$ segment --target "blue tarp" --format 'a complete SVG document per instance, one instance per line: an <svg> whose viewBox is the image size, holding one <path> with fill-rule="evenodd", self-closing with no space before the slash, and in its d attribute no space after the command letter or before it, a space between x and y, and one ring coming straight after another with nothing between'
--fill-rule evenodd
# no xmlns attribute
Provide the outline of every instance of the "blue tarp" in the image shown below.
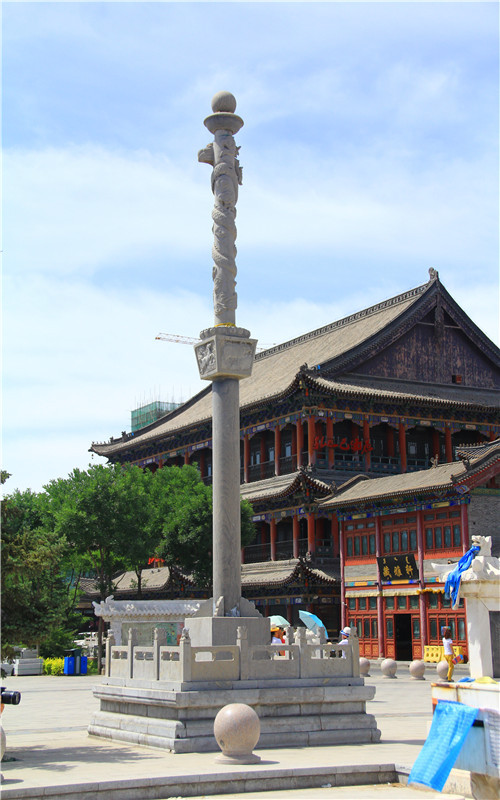
<svg viewBox="0 0 500 800"><path fill-rule="evenodd" d="M466 552L459 561L453 571L449 573L446 580L444 592L445 598L449 598L451 594L452 606L455 605L457 598L461 580L461 574L469 568L474 558L480 550L479 546L474 546Z"/></svg>
<svg viewBox="0 0 500 800"><path fill-rule="evenodd" d="M478 713L478 709L457 702L439 701L436 707L431 727L426 741L409 775L408 783L419 783L441 792L451 771L469 731Z"/></svg>

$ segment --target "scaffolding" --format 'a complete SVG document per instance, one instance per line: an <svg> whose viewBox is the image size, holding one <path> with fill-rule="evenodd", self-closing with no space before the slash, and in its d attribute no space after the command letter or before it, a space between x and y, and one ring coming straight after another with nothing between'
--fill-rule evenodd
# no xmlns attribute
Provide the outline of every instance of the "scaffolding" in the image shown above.
<svg viewBox="0 0 500 800"><path fill-rule="evenodd" d="M131 430L133 434L137 431L154 422L167 413L177 408L181 403L155 401L131 411Z"/></svg>

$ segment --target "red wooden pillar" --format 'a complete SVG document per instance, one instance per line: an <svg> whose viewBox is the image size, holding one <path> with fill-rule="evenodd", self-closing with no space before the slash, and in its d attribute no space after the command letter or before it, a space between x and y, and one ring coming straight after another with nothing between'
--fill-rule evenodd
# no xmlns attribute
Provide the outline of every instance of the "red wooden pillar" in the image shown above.
<svg viewBox="0 0 500 800"><path fill-rule="evenodd" d="M205 477L206 472L205 467L205 454L203 450L199 452L199 465L200 473L201 477Z"/></svg>
<svg viewBox="0 0 500 800"><path fill-rule="evenodd" d="M249 482L249 477L250 455L250 438L248 433L245 433L244 438L244 482L247 483Z"/></svg>
<svg viewBox="0 0 500 800"><path fill-rule="evenodd" d="M452 450L452 443L451 430L447 425L445 428L445 458L447 463L451 463L453 459Z"/></svg>
<svg viewBox="0 0 500 800"><path fill-rule="evenodd" d="M341 594L340 600L341 602L341 627L344 628L347 623L345 585L345 556L344 533L344 525L343 521L339 521L339 539L340 561Z"/></svg>
<svg viewBox="0 0 500 800"><path fill-rule="evenodd" d="M315 464L316 460L316 451L314 448L314 443L316 436L316 420L314 416L309 416L307 421L308 425L308 464L311 465Z"/></svg>
<svg viewBox="0 0 500 800"><path fill-rule="evenodd" d="M184 453L184 465L189 465L189 452L186 450Z"/></svg>
<svg viewBox="0 0 500 800"><path fill-rule="evenodd" d="M468 551L469 547L469 535L468 512L468 503L464 503L460 505L461 517L461 525L462 547L464 555Z"/></svg>
<svg viewBox="0 0 500 800"><path fill-rule="evenodd" d="M271 519L270 524L270 540L271 560L274 561L276 560L276 534L277 524L275 519Z"/></svg>
<svg viewBox="0 0 500 800"><path fill-rule="evenodd" d="M417 561L419 573L419 585L421 590L425 589L424 566L424 523L422 510L417 510ZM426 607L425 595L422 590L419 599L420 633L422 653L422 659L425 653L425 647L427 643L427 630Z"/></svg>
<svg viewBox="0 0 500 800"><path fill-rule="evenodd" d="M297 462L297 468L302 466L302 462L303 456L302 456L304 444L304 435L302 421L301 419L298 419L296 425L296 430Z"/></svg>
<svg viewBox="0 0 500 800"><path fill-rule="evenodd" d="M377 583L378 587L377 606L378 651L378 658L384 657L385 651L385 636L383 610L383 592L382 583L378 561L382 554L381 533L381 518L377 516L375 519L376 555L377 563Z"/></svg>
<svg viewBox="0 0 500 800"><path fill-rule="evenodd" d="M419 596L419 606L420 628L420 634L422 653L422 660L425 655L425 647L428 643L427 634L427 623L426 600L426 595L422 592Z"/></svg>
<svg viewBox="0 0 500 800"><path fill-rule="evenodd" d="M370 429L369 422L366 418L363 422L363 436L365 445L370 443ZM365 462L365 469L370 471L371 463L371 452L367 451L364 456Z"/></svg>
<svg viewBox="0 0 500 800"><path fill-rule="evenodd" d="M497 437L497 436L495 432L492 428L490 428L489 433L489 441L494 441Z"/></svg>
<svg viewBox="0 0 500 800"><path fill-rule="evenodd" d="M391 426L387 426L387 455L392 458L395 456L394 430Z"/></svg>
<svg viewBox="0 0 500 800"><path fill-rule="evenodd" d="M308 513L307 518L308 542L308 551L313 555L315 551L315 517L314 513Z"/></svg>
<svg viewBox="0 0 500 800"><path fill-rule="evenodd" d="M326 437L328 442L333 443L333 419L329 416L326 421ZM333 447L328 446L327 452L328 466L329 469L333 469L335 462L335 451Z"/></svg>
<svg viewBox="0 0 500 800"><path fill-rule="evenodd" d="M276 476L280 475L280 467L281 445L281 431L279 426L277 425L274 432L274 442L275 464L275 474Z"/></svg>
<svg viewBox="0 0 500 800"><path fill-rule="evenodd" d="M264 463L266 460L266 445L265 438L264 434L261 434L260 443L260 474L261 478L265 478L265 467Z"/></svg>
<svg viewBox="0 0 500 800"><path fill-rule="evenodd" d="M298 515L294 515L292 520L293 528L293 557L298 559L299 555L299 547L300 525L300 520Z"/></svg>
<svg viewBox="0 0 500 800"><path fill-rule="evenodd" d="M404 422L400 422L398 431L401 471L402 473L406 473L407 469L406 437L406 430Z"/></svg>

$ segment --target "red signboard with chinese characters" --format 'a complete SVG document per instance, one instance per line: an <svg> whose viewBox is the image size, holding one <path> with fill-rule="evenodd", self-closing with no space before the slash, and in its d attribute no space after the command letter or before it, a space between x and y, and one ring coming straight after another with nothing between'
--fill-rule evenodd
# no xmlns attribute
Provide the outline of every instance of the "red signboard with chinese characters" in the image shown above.
<svg viewBox="0 0 500 800"><path fill-rule="evenodd" d="M347 437L342 438L338 443L333 438L329 438L322 436L316 436L313 443L313 450L320 450L325 448L332 449L337 449L343 451L348 451L361 454L367 453L373 450L373 446L371 445L370 441L362 439L358 437L349 440Z"/></svg>

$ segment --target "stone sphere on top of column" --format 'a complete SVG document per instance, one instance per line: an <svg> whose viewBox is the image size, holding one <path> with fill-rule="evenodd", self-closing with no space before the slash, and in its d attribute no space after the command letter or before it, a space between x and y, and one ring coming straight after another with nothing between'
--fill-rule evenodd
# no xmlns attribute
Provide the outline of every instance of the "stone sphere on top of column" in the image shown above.
<svg viewBox="0 0 500 800"><path fill-rule="evenodd" d="M219 91L214 96L211 103L212 111L216 113L221 112L234 113L237 103L233 94L227 91Z"/></svg>

